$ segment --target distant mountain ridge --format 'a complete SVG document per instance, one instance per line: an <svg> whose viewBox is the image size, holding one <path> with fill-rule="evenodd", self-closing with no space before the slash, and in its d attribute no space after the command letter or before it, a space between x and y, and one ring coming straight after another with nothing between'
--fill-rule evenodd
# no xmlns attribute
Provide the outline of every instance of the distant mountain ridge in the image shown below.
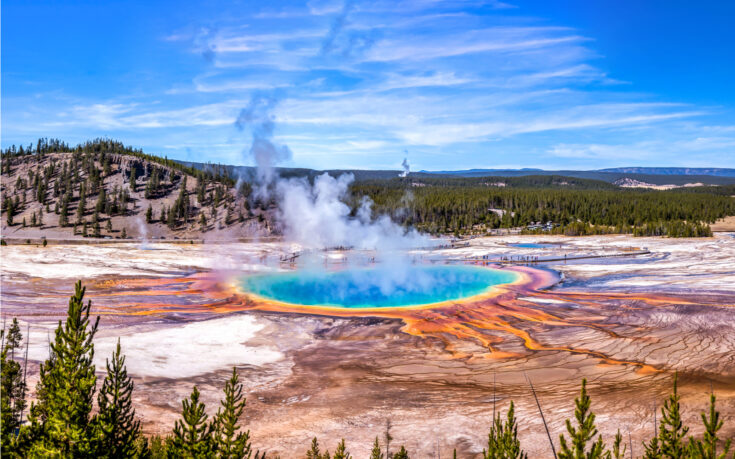
<svg viewBox="0 0 735 459"><path fill-rule="evenodd" d="M636 168L642 171L649 169L669 170L673 171L677 169L692 171L720 171L721 175L710 175L704 174L700 175L684 174L662 174L638 172L624 172L608 170L552 170L496 169L474 169L451 171L420 171L421 174L428 174L459 177L481 177L485 176L516 177L532 175L553 175L596 180L600 180L610 183L626 178L656 185L683 185L691 183L700 183L708 185L724 185L735 184L735 169L726 169L668 168ZM731 171L731 175L725 175L722 171Z"/></svg>
<svg viewBox="0 0 735 459"><path fill-rule="evenodd" d="M713 168L631 168L618 169L646 171L650 170L654 172L624 172L611 169L599 170L545 170L532 168L514 169L478 169L431 171L422 170L410 172L410 177L496 177L557 176L596 180L612 183L625 178L655 185L674 185L681 186L694 183L709 185L728 185L735 184L735 169ZM280 167L275 168L282 177L314 177L325 172L335 176L344 173L352 173L357 181L395 178L400 174L400 170L376 170L342 169L319 170L304 168L289 168ZM246 180L250 180L254 177L256 168L251 166L218 165L198 162L178 161L186 166L202 170L226 171L230 177L241 177ZM686 174L676 174L678 170L690 172ZM670 173L653 173L657 171L670 171ZM704 172L717 172L708 175ZM693 174L699 172L698 176Z"/></svg>
<svg viewBox="0 0 735 459"><path fill-rule="evenodd" d="M608 168L598 170L601 172L607 172L630 173L638 174L661 175L702 175L728 177L735 177L735 169L727 168L694 168L672 167L620 167L618 168Z"/></svg>

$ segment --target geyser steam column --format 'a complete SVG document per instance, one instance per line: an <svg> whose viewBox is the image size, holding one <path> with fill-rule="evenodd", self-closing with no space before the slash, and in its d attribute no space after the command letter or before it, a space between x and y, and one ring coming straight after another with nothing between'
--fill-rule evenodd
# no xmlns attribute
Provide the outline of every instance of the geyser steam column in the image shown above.
<svg viewBox="0 0 735 459"><path fill-rule="evenodd" d="M373 308L436 307L449 302L465 299L477 299L492 292L495 286L518 282L521 278L520 273L468 265L414 265L397 272L384 266L364 269L348 269L337 271L299 271L248 276L242 279L241 288L261 300L296 306L316 306L324 308L366 309Z"/></svg>
<svg viewBox="0 0 735 459"><path fill-rule="evenodd" d="M273 141L275 130L275 117L272 112L278 100L272 95L255 94L247 107L242 110L235 123L239 130L249 130L252 136L251 146L247 150L247 156L255 161L257 168L255 188L255 197L263 200L274 195L278 204L277 220L287 240L299 244L304 248L321 249L336 247L349 247L374 250L402 250L431 245L430 239L414 230L407 230L396 224L386 215L374 219L372 215L372 203L368 198L364 198L355 216L350 215L350 207L343 201L354 178L352 174L342 174L337 179L325 173L315 178L312 185L307 178L295 178L288 180L278 177L275 166L291 157L291 150L285 145L279 145Z"/></svg>

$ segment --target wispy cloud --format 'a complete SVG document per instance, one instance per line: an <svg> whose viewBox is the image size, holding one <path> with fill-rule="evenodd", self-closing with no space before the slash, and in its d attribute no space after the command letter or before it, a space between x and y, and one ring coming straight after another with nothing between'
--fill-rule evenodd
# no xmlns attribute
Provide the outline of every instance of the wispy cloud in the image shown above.
<svg viewBox="0 0 735 459"><path fill-rule="evenodd" d="M405 147L437 163L463 157L468 168L486 162L508 162L494 156L512 150L519 159L537 155L554 160L596 161L608 156L631 162L637 158L657 158L657 151L693 155L703 162L711 151L732 152L735 127L709 119L719 108L685 105L636 91L636 85L621 80L596 49L592 34L534 17L534 13L501 1L437 0L311 0L304 4L245 5L243 12L190 18L185 28L158 35L159 45L186 62L148 93L123 94L116 90L103 97L45 93L41 97L3 98L3 132L37 133L41 135L103 131L161 146L173 153L189 154L184 145L203 150L208 143L214 156L236 160L247 140L232 127L237 114L255 92L278 91L281 102L274 110L281 141L289 144L299 165L328 165L330 156L338 168L363 158L362 164L393 164Z"/></svg>

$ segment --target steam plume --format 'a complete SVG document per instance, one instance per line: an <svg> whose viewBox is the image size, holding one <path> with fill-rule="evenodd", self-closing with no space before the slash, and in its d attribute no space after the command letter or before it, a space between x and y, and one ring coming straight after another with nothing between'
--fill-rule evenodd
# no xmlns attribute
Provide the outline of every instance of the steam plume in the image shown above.
<svg viewBox="0 0 735 459"><path fill-rule="evenodd" d="M351 209L343 200L348 194L348 189L355 177L351 174L343 174L336 179L325 173L315 178L313 186L304 178L277 181L277 190L279 197L279 221L283 226L284 234L288 240L310 248L352 247L358 249L385 250L396 250L428 245L428 238L413 230L406 230L392 221L386 214L372 220L372 201L367 198L363 199L355 215L351 216Z"/></svg>
<svg viewBox="0 0 735 459"><path fill-rule="evenodd" d="M402 161L403 172L398 175L403 178L404 178L408 176L410 172L410 165L407 158L404 158L403 163Z"/></svg>
<svg viewBox="0 0 735 459"><path fill-rule="evenodd" d="M286 145L279 145L273 142L273 136L275 124L275 119L272 112L277 103L277 99L273 95L257 94L253 95L248 106L242 109L235 122L235 126L242 131L249 128L252 134L252 142L247 155L254 159L257 167L256 172L256 197L266 197L268 193L268 188L275 179L275 167L278 163L291 159L292 153Z"/></svg>

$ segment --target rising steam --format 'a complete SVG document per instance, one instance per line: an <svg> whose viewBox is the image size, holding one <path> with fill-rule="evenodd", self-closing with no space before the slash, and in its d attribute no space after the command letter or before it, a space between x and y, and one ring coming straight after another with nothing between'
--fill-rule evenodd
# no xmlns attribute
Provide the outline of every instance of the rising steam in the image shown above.
<svg viewBox="0 0 735 459"><path fill-rule="evenodd" d="M278 101L274 95L257 94L252 97L248 106L242 109L235 122L235 126L242 131L250 129L252 136L252 143L246 154L255 161L257 167L256 172L256 185L255 189L256 197L265 198L268 194L268 188L273 182L275 178L275 165L290 159L292 154L289 148L285 145L279 145L273 142L273 138L275 123L275 118L272 112Z"/></svg>
<svg viewBox="0 0 735 459"><path fill-rule="evenodd" d="M309 248L321 248L350 247L358 249L385 250L396 250L427 245L429 239L414 230L407 231L385 215L372 219L372 201L364 197L354 217L350 215L350 207L343 201L348 195L349 186L354 179L353 174L343 174L336 179L325 173L315 178L313 186L304 178L277 181L277 189L279 200L279 221L283 226L283 232L287 239Z"/></svg>
<svg viewBox="0 0 735 459"><path fill-rule="evenodd" d="M410 172L410 165L407 158L404 158L403 162L401 164L404 170L398 175L402 178L404 178L408 176Z"/></svg>
<svg viewBox="0 0 735 459"><path fill-rule="evenodd" d="M277 102L274 95L256 94L251 100L248 106L241 111L235 123L239 130L251 130L252 141L246 155L256 162L255 197L263 199L276 198L278 206L277 217L279 226L287 240L312 249L322 249L340 247L380 250L397 250L428 245L428 238L413 230L406 230L392 221L387 215L372 219L372 201L365 197L355 215L351 215L351 208L344 202L348 196L349 185L355 180L353 174L345 174L335 179L326 173L315 178L313 185L305 178L283 179L277 176L276 165L291 158L291 150L285 145L280 145L274 142L275 117L272 112ZM408 162L404 159L404 169L408 171Z"/></svg>

